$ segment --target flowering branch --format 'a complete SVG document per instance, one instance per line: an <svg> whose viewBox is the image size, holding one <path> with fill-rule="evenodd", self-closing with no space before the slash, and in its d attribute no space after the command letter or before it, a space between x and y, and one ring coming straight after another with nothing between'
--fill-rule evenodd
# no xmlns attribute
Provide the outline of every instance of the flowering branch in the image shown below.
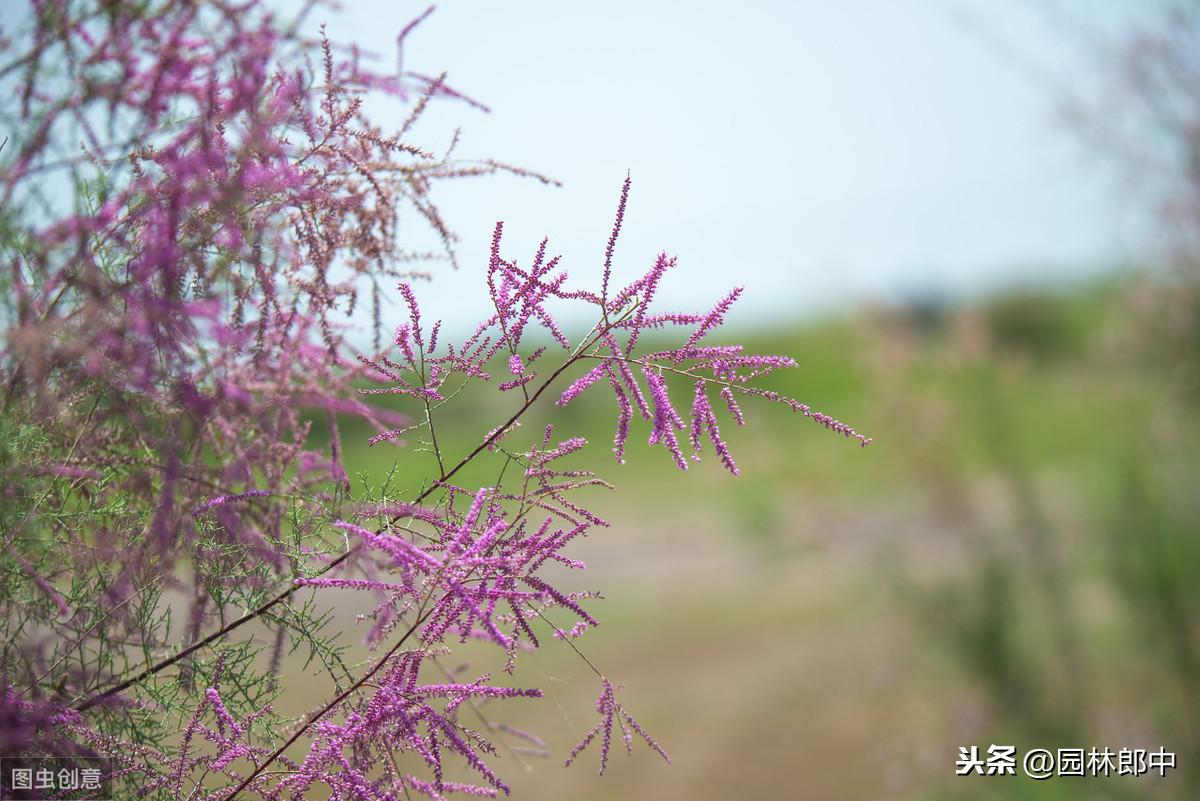
<svg viewBox="0 0 1200 801"><path fill-rule="evenodd" d="M302 585L293 584L267 601L173 655L164 658L126 679L73 705L76 711L83 712L107 700L199 651L216 643L247 623L259 618L290 598ZM436 491L441 484L453 477L474 459L493 445L527 413L555 380L581 358L585 345L558 367L508 419L447 471L443 470L438 482L421 491L414 499L413 504L419 504ZM354 555L360 546L355 546L336 557L317 572L319 577L339 567ZM608 328L593 336L593 342L603 337Z"/></svg>
<svg viewBox="0 0 1200 801"><path fill-rule="evenodd" d="M457 136L442 156L406 141L427 104L440 97L468 100L439 77L368 69L369 55L279 24L256 3L150 1L133 6L85 0L67 5L33 2L24 49L0 71L19 85L0 105L15 134L0 145L0 254L7 291L0 294L5 398L0 420L1 527L5 648L0 654L0 711L34 752L110 755L118 778L161 800L302 797L318 784L338 798L443 797L450 793L494 796L509 789L490 763L499 734L517 731L484 715L484 703L541 694L445 671L437 660L470 639L492 645L510 674L522 655L540 648L540 619L600 677L599 722L570 753L568 764L597 739L603 773L616 728L629 750L635 733L666 759L666 753L617 700L616 685L575 642L600 623L593 591L571 590L555 577L586 568L569 546L609 522L580 500L583 488L613 486L579 463L587 440L546 429L524 443L518 426L543 397L565 407L595 386L611 390L616 417L612 448L619 463L637 426L684 471L700 459L706 440L729 473L740 473L721 428L725 413L740 427L747 397L783 405L865 445L871 441L851 427L760 385L794 360L713 342L743 290L735 288L701 313L662 312L656 305L675 258L661 253L638 279L620 286L613 264L632 186L625 177L596 288L578 288L543 239L528 263L503 255L503 223L496 223L483 282L491 308L469 336L455 340L421 313L413 263L454 259L454 238L429 196L439 181L503 171L541 177L497 162L451 160ZM406 432L427 429L436 468L409 501L396 501L391 481L350 480L353 454L342 446L342 418L358 418L370 428L369 447L402 447ZM338 684L330 700L290 723L272 710L285 653L302 644ZM469 386L483 384L507 415L454 461L448 460L440 410ZM345 663L327 599L330 588L368 593L375 603L365 641L384 655L357 673ZM398 131L382 131L365 113L365 99L379 93L413 103ZM400 210L422 218L443 249L431 255L400 247ZM349 359L345 332L368 299L376 347ZM406 315L382 348L384 290L392 282ZM564 304L586 309L594 323L581 338L570 337L556 318ZM498 459L492 486L461 486L466 466ZM231 636L254 620L274 634L266 661L255 640ZM42 190L53 175L77 188L70 209ZM446 780L444 761L452 756L476 775L477 785ZM399 752L426 768L421 776L399 771ZM482 734L459 721L464 707L480 716ZM191 596L182 616L165 591ZM446 674L428 680L427 661ZM282 743L269 734L291 725ZM513 733L547 751L536 736Z"/></svg>

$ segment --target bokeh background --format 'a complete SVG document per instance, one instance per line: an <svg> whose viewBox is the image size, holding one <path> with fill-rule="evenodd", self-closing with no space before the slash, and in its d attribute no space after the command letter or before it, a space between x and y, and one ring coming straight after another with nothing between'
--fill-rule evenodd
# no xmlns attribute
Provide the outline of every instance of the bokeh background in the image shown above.
<svg viewBox="0 0 1200 801"><path fill-rule="evenodd" d="M1200 51L1194 5L1159 2L854 2L844 3L445 3L405 40L404 68L437 75L492 109L441 102L419 128L417 142L437 149L462 127L458 154L503 160L553 176L561 188L511 176L456 184L435 198L458 234L461 266L420 287L425 313L461 333L486 309L480 286L493 222L505 219L507 253L531 253L544 234L578 281L597 279L620 183L629 172L634 187L617 256L622 276L638 275L660 249L679 255L681 267L660 294L664 307L705 308L734 284L747 288L724 337L799 360L776 388L852 424L876 440L865 451L779 409L748 406L749 426L728 433L744 475L733 480L711 459L680 475L661 452L632 447L628 465L606 462L616 412L604 396L529 421L590 438L586 457L617 490L591 499L615 526L579 544L602 622L579 646L624 688L627 705L674 756L670 767L643 750L594 779L590 760L564 771L561 757L592 724L595 681L569 648L546 647L520 669L548 698L498 711L506 722L542 733L552 758L500 758L520 799L1200 799L1200 430L1196 416L1200 297L1196 282ZM955 777L959 746L1168 748L1181 766L1166 778ZM424 6L358 1L327 19L332 37L396 59L395 35ZM351 430L345 460L352 473L419 484L433 461L420 447L373 448ZM447 451L465 449L502 417L489 401L467 397L442 427Z"/></svg>

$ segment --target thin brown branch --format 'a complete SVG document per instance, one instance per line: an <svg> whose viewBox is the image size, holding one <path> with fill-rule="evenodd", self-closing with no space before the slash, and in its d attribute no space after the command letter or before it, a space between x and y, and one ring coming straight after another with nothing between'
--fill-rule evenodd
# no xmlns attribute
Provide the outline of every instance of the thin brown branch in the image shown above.
<svg viewBox="0 0 1200 801"><path fill-rule="evenodd" d="M231 801L292 745L313 725L326 714L344 701L370 680L399 650L438 605L435 604L419 616L405 633L374 666L357 681L312 715L278 748L264 761L257 766L229 795L225 797L225 801Z"/></svg>
<svg viewBox="0 0 1200 801"><path fill-rule="evenodd" d="M194 653L218 641L242 626L258 618L291 597L300 587L294 584L259 606L173 655L165 658L111 687L87 698L74 706L75 711L83 712L173 665ZM592 337L574 351L537 389L510 418L444 474L443 481L451 478L491 445L524 415L559 376L583 357L584 353L624 319L624 315L602 328ZM356 545L332 560L314 575L325 575L347 561L361 547ZM442 483L434 483L414 498L414 503L419 503L440 487Z"/></svg>

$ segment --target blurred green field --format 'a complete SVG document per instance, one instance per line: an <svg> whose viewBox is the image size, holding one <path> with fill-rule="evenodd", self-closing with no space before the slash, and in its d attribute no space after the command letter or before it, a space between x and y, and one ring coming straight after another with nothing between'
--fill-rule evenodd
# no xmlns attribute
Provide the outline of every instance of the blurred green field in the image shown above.
<svg viewBox="0 0 1200 801"><path fill-rule="evenodd" d="M726 339L797 358L800 368L779 376L772 386L845 421L876 440L864 450L783 409L746 403L747 428L722 425L744 474L732 479L711 456L681 474L661 449L647 449L636 421L627 465L616 465L609 452L616 409L610 396L595 390L567 409L541 404L509 442L522 448L552 421L558 437L583 435L591 442L577 461L599 470L617 491L590 490L591 507L614 523L577 544L590 570L566 579L571 589L599 589L606 597L591 606L603 624L578 642L590 659L624 687L625 704L673 755L670 767L643 748L596 780L593 755L564 771L563 756L593 722L597 680L567 646L551 640L524 661L513 681L545 687L546 699L487 708L488 717L541 733L553 753L547 761L500 754L516 798L529 799L1194 799L1200 796L1196 774L1200 548L1196 537L1198 436L1188 340L1159 332L1155 316L1138 313L1139 281L1112 281L1062 291L1018 292L971 305L913 304L795 327L734 331ZM1181 769L1166 777L1074 778L954 777L958 747L996 743L1032 747L1161 747L1178 752ZM417 488L436 466L420 441L366 448L367 431L344 427L345 461L357 484ZM452 459L468 451L507 414L488 398L467 394L436 420L439 444ZM494 454L458 477L468 487L495 483L503 457ZM328 689L316 678L282 706L301 711ZM354 600L338 612L355 641ZM499 670L492 656L480 651L472 671ZM676 398L688 398L688 387L671 385Z"/></svg>

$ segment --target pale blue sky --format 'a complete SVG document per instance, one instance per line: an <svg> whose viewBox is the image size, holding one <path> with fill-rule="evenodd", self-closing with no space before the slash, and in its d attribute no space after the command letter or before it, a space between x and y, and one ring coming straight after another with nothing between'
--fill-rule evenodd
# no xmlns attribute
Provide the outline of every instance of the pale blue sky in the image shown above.
<svg viewBox="0 0 1200 801"><path fill-rule="evenodd" d="M405 66L428 74L448 70L450 83L491 106L491 115L453 104L441 104L411 139L439 149L457 124L464 128L460 154L494 158L540 170L565 182L560 189L505 176L444 187L438 197L461 242L462 270L421 291L431 311L462 325L487 305L478 290L493 221L506 220L506 253L526 259L544 234L577 279L596 278L621 181L630 170L634 185L617 263L625 277L644 270L659 249L679 255L681 267L663 296L681 306L706 305L735 283L747 286L738 322L751 322L936 292L958 294L1029 281L1061 280L1105 268L1130 257L1134 219L1105 160L1081 146L1055 111L1065 89L1086 93L1096 80L1096 65L1080 54L1080 28L1063 29L1062 18L1100 32L1120 30L1137 4L1065 2L1061 17L1038 12L1039 3L989 3L977 0L740 3L550 2L483 3L446 1L409 37ZM424 4L355 0L339 16L320 12L335 40L355 42L395 59L394 35ZM402 109L377 110L399 120Z"/></svg>

